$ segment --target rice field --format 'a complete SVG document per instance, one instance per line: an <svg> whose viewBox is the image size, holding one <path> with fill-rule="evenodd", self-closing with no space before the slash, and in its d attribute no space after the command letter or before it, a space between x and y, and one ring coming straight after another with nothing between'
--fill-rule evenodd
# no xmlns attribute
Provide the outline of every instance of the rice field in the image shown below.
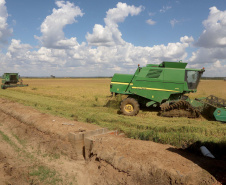
<svg viewBox="0 0 226 185"><path fill-rule="evenodd" d="M95 124L112 129L117 129L125 133L128 137L137 139L150 140L161 143L165 143L180 147L186 147L197 142L215 144L225 145L226 141L226 124L214 121L210 121L203 118L194 119L184 118L170 118L160 117L157 115L159 110L158 108L146 109L141 110L138 115L134 117L130 117L119 114L119 104L122 97L112 98L110 92L110 78L78 78L74 79L70 78L40 79L27 79L23 79L24 84L29 84L28 87L9 88L5 90L0 89L0 97L9 99L37 109L46 113L68 118L74 120ZM204 80L200 82L197 93L190 94L190 98L195 98L204 97L212 94L221 98L226 99L226 82L222 80Z"/></svg>

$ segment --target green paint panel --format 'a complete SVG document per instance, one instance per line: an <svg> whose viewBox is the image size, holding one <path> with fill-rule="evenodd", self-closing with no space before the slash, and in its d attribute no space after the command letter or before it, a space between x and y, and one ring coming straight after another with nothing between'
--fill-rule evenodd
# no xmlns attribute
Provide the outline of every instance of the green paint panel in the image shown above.
<svg viewBox="0 0 226 185"><path fill-rule="evenodd" d="M128 92L126 92L126 91L128 87L128 85L116 84L111 84L110 87L112 93L123 94L132 94Z"/></svg>
<svg viewBox="0 0 226 185"><path fill-rule="evenodd" d="M170 62L164 61L161 65L160 63L160 67L171 68L178 68L185 69L185 68L187 65L187 63L177 62Z"/></svg>
<svg viewBox="0 0 226 185"><path fill-rule="evenodd" d="M214 112L214 116L217 121L226 122L226 109L224 108L217 108Z"/></svg>
<svg viewBox="0 0 226 185"><path fill-rule="evenodd" d="M124 74L116 74L118 73L114 74L114 76L113 76L111 81L114 82L126 82L127 83L131 82L132 79L134 75Z"/></svg>
<svg viewBox="0 0 226 185"><path fill-rule="evenodd" d="M188 101L192 106L193 107L197 108L204 107L204 103L202 101L198 101L193 99L188 98L186 101Z"/></svg>
<svg viewBox="0 0 226 185"><path fill-rule="evenodd" d="M126 91L130 83L131 82L134 75L122 74L114 74L114 76L112 78L110 86L111 92L122 94L130 94L127 92Z"/></svg>

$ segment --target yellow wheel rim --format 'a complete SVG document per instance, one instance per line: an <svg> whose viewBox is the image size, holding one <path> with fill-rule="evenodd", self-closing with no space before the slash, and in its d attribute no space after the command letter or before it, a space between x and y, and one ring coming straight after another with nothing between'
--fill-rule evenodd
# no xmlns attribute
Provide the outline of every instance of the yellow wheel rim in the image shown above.
<svg viewBox="0 0 226 185"><path fill-rule="evenodd" d="M133 109L133 105L129 104L126 104L124 108L125 111L129 113L133 112L134 108Z"/></svg>

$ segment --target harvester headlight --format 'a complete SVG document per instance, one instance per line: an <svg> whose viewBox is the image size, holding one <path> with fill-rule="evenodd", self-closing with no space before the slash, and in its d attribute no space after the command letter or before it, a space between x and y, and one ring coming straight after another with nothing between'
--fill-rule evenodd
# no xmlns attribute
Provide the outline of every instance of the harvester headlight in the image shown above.
<svg viewBox="0 0 226 185"><path fill-rule="evenodd" d="M216 112L220 113L222 111L219 110Z"/></svg>

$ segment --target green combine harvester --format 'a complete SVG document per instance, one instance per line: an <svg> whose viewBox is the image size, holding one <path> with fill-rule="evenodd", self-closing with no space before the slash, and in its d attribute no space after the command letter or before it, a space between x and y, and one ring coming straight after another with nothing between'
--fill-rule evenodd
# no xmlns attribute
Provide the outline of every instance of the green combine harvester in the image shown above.
<svg viewBox="0 0 226 185"><path fill-rule="evenodd" d="M183 117L196 118L200 116L200 112L208 106L210 106L215 109L214 116L216 120L226 122L226 109L225 100L221 100L221 101L217 106L212 102L205 101L205 98L194 100L189 99L185 94L194 93L196 92L201 76L205 70L204 69L192 69L186 68L187 63L177 62L167 62L165 61L160 64L147 64L146 67L140 67L139 64L136 71L133 75L127 74L114 74L111 81L110 88L111 93L115 95L120 94L129 96L126 99L122 100L120 108L121 113L125 115L132 116L137 115L140 109L140 106L151 107L161 107L160 115L168 117ZM220 100L219 98L216 99Z"/></svg>
<svg viewBox="0 0 226 185"><path fill-rule="evenodd" d="M28 84L23 84L22 78L21 80L20 77L18 74L19 73L4 73L2 77L2 83L1 88L4 89L11 87L21 87L28 86Z"/></svg>

